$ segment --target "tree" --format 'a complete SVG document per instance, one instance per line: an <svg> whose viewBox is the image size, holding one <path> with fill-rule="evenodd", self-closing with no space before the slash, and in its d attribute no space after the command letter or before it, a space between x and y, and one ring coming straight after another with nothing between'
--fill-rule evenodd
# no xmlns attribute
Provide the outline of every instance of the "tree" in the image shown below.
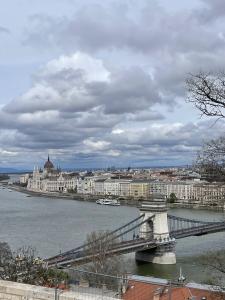
<svg viewBox="0 0 225 300"><path fill-rule="evenodd" d="M188 101L193 103L200 111L204 115L209 116L213 116L219 118L225 118L225 73L221 72L217 74L208 73L204 72L200 72L196 74L192 74L188 77L186 81L188 93ZM209 181L216 180L225 180L225 137L221 137L219 138L205 142L201 150L198 154L197 160L195 166L202 175L206 177Z"/></svg>
<svg viewBox="0 0 225 300"><path fill-rule="evenodd" d="M209 181L224 181L225 179L225 137L222 137L208 141L204 143L202 148L199 152L196 160L195 167L196 171L197 171L204 177Z"/></svg>
<svg viewBox="0 0 225 300"><path fill-rule="evenodd" d="M32 283L35 281L35 277L37 273L39 270L40 266L35 259L35 251L31 247L23 248L22 248L18 250L14 253L10 250L10 248L5 246L1 256L1 262L0 278L12 281L17 281L27 283Z"/></svg>
<svg viewBox="0 0 225 300"><path fill-rule="evenodd" d="M175 203L177 200L176 194L175 193L171 193L167 201L169 202L167 203Z"/></svg>
<svg viewBox="0 0 225 300"><path fill-rule="evenodd" d="M214 116L220 118L225 118L225 73L221 72L215 75L208 73L201 72L194 74L189 75L186 81L187 88L188 92L188 101L193 103L199 109L203 115L210 116Z"/></svg>
<svg viewBox="0 0 225 300"><path fill-rule="evenodd" d="M217 74L200 72L194 75L192 73L186 81L188 93L188 101L193 103L200 111L202 115L220 118L225 118L225 73L221 72ZM195 167L202 175L206 176L208 180L225 180L225 137L222 137L205 142L200 152L199 152ZM220 300L225 299L225 289L224 285L225 275L225 252L208 253L200 257L199 262L211 270L215 272L215 277L213 277L211 272L211 280L210 284L214 284L214 289L216 289L217 293L213 295L211 299Z"/></svg>
<svg viewBox="0 0 225 300"><path fill-rule="evenodd" d="M118 256L113 256L108 255L108 252L113 249L119 240L111 235L106 231L102 232L98 232L94 231L87 235L87 245L85 250L87 255L91 255L92 257L91 263L87 264L85 270L96 274L86 274L86 279L90 282L94 282L96 286L102 286L102 284L106 284L111 286L117 286L118 282L113 276L121 276L124 272L124 264L122 258ZM110 275L109 277L107 276L97 275L97 273L101 274Z"/></svg>
<svg viewBox="0 0 225 300"><path fill-rule="evenodd" d="M37 278L38 277L40 283L38 284L41 285L51 287L58 287L62 288L67 286L67 283L69 279L69 275L68 273L61 270L59 270L51 268L50 269L42 268L42 270L41 268L37 274Z"/></svg>
<svg viewBox="0 0 225 300"><path fill-rule="evenodd" d="M77 187L73 188L75 189L72 188L67 190L68 193L77 193Z"/></svg>
<svg viewBox="0 0 225 300"><path fill-rule="evenodd" d="M210 279L208 283L213 286L212 287L212 291L214 291L214 293L212 293L211 300L224 300L225 298L225 288L224 284L225 272L225 252L223 251L218 251L216 252L210 252L203 255L198 258L198 263L205 267L210 271Z"/></svg>
<svg viewBox="0 0 225 300"><path fill-rule="evenodd" d="M68 274L62 271L51 269L47 269L42 259L37 257L35 249L31 247L23 247L13 252L11 250L7 243L0 243L0 277L2 280L6 280L25 283L30 284L48 286L54 286L60 282L64 281L68 278Z"/></svg>

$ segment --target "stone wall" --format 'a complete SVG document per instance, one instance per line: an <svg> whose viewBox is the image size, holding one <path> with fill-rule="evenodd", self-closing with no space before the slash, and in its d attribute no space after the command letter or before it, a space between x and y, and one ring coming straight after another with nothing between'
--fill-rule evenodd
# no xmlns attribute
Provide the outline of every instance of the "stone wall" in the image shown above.
<svg viewBox="0 0 225 300"><path fill-rule="evenodd" d="M0 299L3 300L56 300L54 299L61 300L103 300L102 294L92 294L87 292L85 293L77 292L63 291L59 291L58 298L55 298L55 289L36 286L7 281L0 280ZM104 299L111 300L115 300L116 298L105 296L104 295Z"/></svg>

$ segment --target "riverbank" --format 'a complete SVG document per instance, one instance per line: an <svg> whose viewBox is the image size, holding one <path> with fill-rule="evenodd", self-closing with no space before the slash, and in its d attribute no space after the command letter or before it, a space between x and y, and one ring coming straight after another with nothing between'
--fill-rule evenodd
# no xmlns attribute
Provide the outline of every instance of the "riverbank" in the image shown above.
<svg viewBox="0 0 225 300"><path fill-rule="evenodd" d="M25 187L13 184L8 186L7 182L0 182L0 185L4 186L8 189L27 194L29 196L35 196L51 198L63 199L79 201L86 202L95 202L100 198L105 196L103 195L96 195L84 194L70 193L48 192L44 192L30 191ZM171 209L176 208L181 208L199 210L204 210L217 211L221 212L225 211L225 206L209 206L201 204L191 203L168 203L168 207ZM122 206L125 206L138 207L138 206L140 202L138 199L132 199L128 198L130 199L119 199Z"/></svg>
<svg viewBox="0 0 225 300"><path fill-rule="evenodd" d="M173 209L174 208L183 208L187 209L202 210L207 210L214 211L223 212L225 211L225 207L223 206L210 206L201 204L181 203L175 203L171 204L172 203L168 204L169 208Z"/></svg>
<svg viewBox="0 0 225 300"><path fill-rule="evenodd" d="M10 190L12 190L26 194L29 196L35 196L51 198L74 200L78 201L87 202L94 202L104 196L99 195L95 195L71 193L67 193L49 192L40 192L27 190L27 189L28 188L17 185L13 185L1 184L0 182L1 185ZM121 205L126 206L137 207L139 202L138 200L134 199L120 199L120 201Z"/></svg>

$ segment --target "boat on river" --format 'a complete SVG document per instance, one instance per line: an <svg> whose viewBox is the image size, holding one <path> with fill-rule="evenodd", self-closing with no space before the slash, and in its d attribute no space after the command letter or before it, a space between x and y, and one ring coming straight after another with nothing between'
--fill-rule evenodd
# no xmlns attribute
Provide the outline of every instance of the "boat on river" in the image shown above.
<svg viewBox="0 0 225 300"><path fill-rule="evenodd" d="M97 204L104 205L116 206L120 206L120 202L118 200L114 199L110 199L104 198L106 199L98 199L96 202Z"/></svg>

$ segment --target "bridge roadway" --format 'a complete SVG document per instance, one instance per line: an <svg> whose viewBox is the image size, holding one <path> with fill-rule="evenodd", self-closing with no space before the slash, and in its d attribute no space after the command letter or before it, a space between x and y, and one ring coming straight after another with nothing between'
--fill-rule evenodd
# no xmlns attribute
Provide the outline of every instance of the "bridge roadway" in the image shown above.
<svg viewBox="0 0 225 300"><path fill-rule="evenodd" d="M157 243L151 239L152 240L147 240L140 238L139 239L123 242L116 244L112 248L105 252L105 255L108 256L120 255L129 253L141 250L154 249L157 245ZM60 259L60 255L56 260L51 261L51 260L48 261L48 265L51 266L63 267L64 268L69 267L73 265L77 265L87 263L91 261L100 254L96 253L97 254L86 254L85 251L79 251L78 253L72 254L68 257L63 257L63 255Z"/></svg>
<svg viewBox="0 0 225 300"><path fill-rule="evenodd" d="M170 236L176 238L174 239L179 239L191 236L197 236L214 233L218 232L225 231L225 222L212 222L214 223L210 223L197 226L189 228L182 229L171 231L170 232Z"/></svg>
<svg viewBox="0 0 225 300"><path fill-rule="evenodd" d="M170 239L164 240L160 239L147 239L141 238L118 242L112 244L110 249L107 250L104 254L107 256L119 255L138 251L142 251L155 248L161 245L166 244L174 243L176 239L179 239L191 236L198 236L206 234L214 233L222 231L225 231L225 222L206 222L196 221L192 220L192 224L190 221L187 228L183 228L170 231ZM46 261L50 267L53 266L61 267L65 268L74 265L81 264L89 262L99 255L98 253L93 253L91 249L91 245L87 247L90 244L86 244L75 249L61 254L48 259ZM178 218L176 219L180 222L186 222L186 219ZM172 216L173 220L177 217ZM117 236L122 236L122 233ZM124 231L127 233L128 230ZM142 221L140 224L144 223Z"/></svg>

